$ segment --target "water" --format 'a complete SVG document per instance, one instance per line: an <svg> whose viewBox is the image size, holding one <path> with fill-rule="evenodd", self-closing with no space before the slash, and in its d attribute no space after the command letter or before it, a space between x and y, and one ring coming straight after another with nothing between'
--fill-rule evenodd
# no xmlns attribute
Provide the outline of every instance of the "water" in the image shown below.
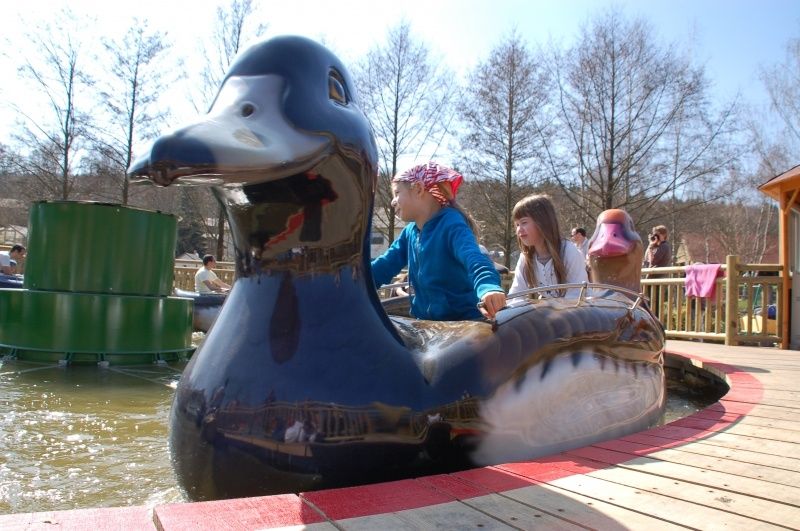
<svg viewBox="0 0 800 531"><path fill-rule="evenodd" d="M13 361L0 362L0 407L4 413L0 418L0 514L98 507L149 506L185 501L171 467L168 446L168 414L175 388L185 363L178 363L162 366L97 368L92 366L60 368ZM718 395L710 397L670 381L665 422L689 415L715 400Z"/></svg>
<svg viewBox="0 0 800 531"><path fill-rule="evenodd" d="M0 366L0 407L4 413L0 425L0 514L81 508L142 505L152 506L183 500L171 468L167 440L168 413L175 387L185 364L133 368L113 367L103 370L93 367L46 368L21 362L3 362Z"/></svg>

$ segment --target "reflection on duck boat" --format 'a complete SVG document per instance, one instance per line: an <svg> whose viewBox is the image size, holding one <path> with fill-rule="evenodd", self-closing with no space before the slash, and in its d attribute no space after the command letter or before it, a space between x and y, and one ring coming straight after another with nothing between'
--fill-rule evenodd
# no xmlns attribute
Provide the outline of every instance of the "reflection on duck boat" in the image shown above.
<svg viewBox="0 0 800 531"><path fill-rule="evenodd" d="M217 293L201 294L195 291L184 290L179 288L175 288L175 295L179 297L190 298L193 302L193 327L195 331L208 332L216 320L227 297L227 293Z"/></svg>
<svg viewBox="0 0 800 531"><path fill-rule="evenodd" d="M22 275L12 275L0 274L0 289L23 289L23 279Z"/></svg>

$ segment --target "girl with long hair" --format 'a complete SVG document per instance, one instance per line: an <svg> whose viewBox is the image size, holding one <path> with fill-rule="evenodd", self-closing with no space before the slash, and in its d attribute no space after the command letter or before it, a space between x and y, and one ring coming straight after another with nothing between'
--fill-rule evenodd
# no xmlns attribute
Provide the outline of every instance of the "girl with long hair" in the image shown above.
<svg viewBox="0 0 800 531"><path fill-rule="evenodd" d="M512 216L521 253L515 271L515 276L508 295L528 289L568 283L579 283L588 281L585 263L581 253L574 244L562 238L555 209L549 196L543 194L526 196L515 205ZM552 290L540 293L539 297L577 297L581 291L577 288L566 290Z"/></svg>

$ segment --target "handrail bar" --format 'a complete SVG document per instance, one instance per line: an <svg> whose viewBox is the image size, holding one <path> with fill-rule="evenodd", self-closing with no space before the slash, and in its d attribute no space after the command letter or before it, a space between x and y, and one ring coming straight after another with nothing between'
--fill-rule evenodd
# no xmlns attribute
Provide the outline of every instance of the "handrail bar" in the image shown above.
<svg viewBox="0 0 800 531"><path fill-rule="evenodd" d="M623 294L631 297L635 300L629 309L632 310L639 306L642 301L650 301L644 294L626 288L610 284L583 282L581 283L573 283L557 284L549 286L538 287L520 291L506 296L506 300L519 298L538 293L559 290L573 289L580 288L581 290L577 304L580 305L585 299L589 289L596 290L609 290ZM400 283L386 284L381 286L380 289L391 289L409 286L409 282L402 282ZM483 303L479 302L477 308L483 308Z"/></svg>
<svg viewBox="0 0 800 531"><path fill-rule="evenodd" d="M632 310L639 306L643 300L650 301L643 294L630 289L614 285L601 283L581 282L583 283L569 283L538 287L520 291L506 296L507 300L519 298L538 293L566 289L572 289L579 288L581 289L576 306L585 301L586 296L588 289L607 290L621 293L634 298L634 302L628 309ZM477 305L480 308L484 307L482 302Z"/></svg>

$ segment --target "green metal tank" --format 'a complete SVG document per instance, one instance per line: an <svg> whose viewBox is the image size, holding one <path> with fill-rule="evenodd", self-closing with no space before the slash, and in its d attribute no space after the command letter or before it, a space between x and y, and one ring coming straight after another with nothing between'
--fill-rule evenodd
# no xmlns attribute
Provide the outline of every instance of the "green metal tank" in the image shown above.
<svg viewBox="0 0 800 531"><path fill-rule="evenodd" d="M33 203L30 213L28 247L24 284L27 289L74 292L166 296L172 293L177 220L173 215L118 205L86 202L53 201Z"/></svg>
<svg viewBox="0 0 800 531"><path fill-rule="evenodd" d="M183 358L192 352L192 300L172 296L177 219L172 215L117 205L87 202L52 201L35 203L30 211L27 261L23 289L0 289L0 352L21 359L32 361L77 363L102 362L134 364Z"/></svg>

